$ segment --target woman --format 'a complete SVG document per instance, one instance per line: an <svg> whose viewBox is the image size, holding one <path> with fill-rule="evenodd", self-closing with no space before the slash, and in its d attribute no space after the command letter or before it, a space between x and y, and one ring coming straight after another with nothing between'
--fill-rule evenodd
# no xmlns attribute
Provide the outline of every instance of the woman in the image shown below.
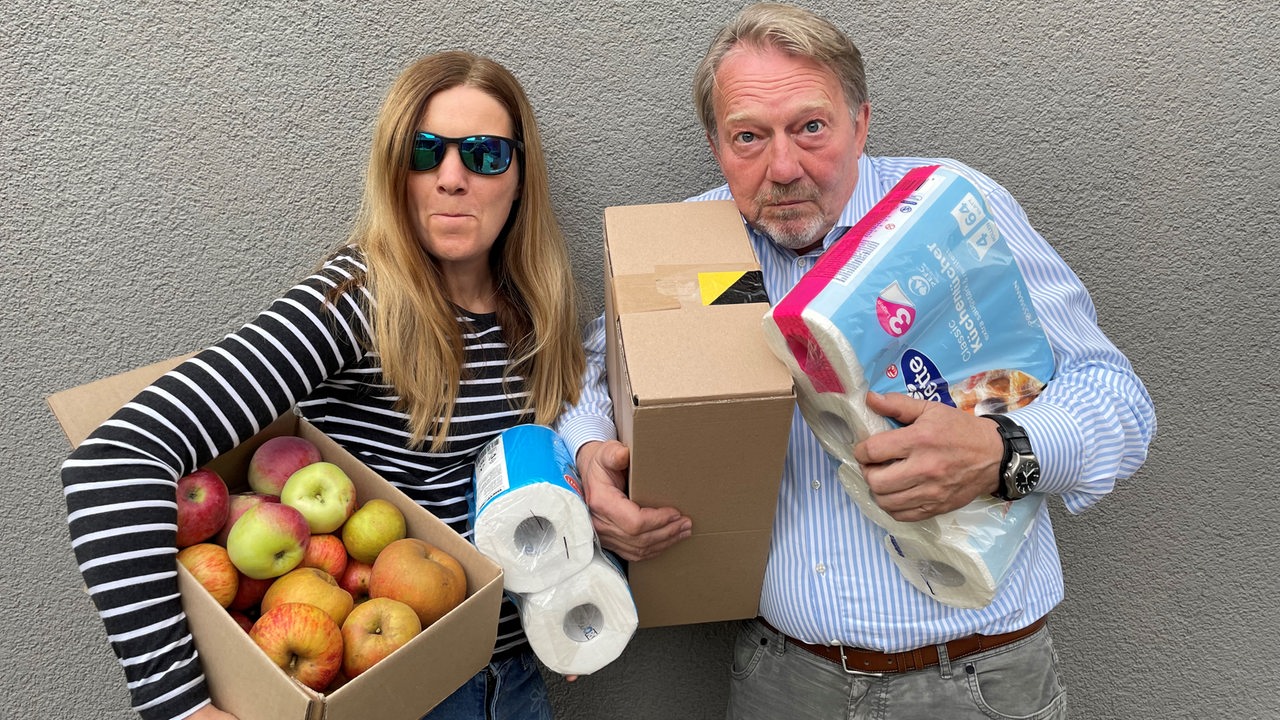
<svg viewBox="0 0 1280 720"><path fill-rule="evenodd" d="M361 215L349 243L252 322L158 380L84 442L63 466L70 528L78 561L126 673L135 709L147 720L180 717L198 707L195 718L230 718L208 703L203 676L181 612L174 575L175 480L251 436L292 407L461 534L469 535L466 497L478 448L515 423L551 424L566 404L575 401L584 364L567 253L550 205L544 158L532 110L519 82L501 65L465 52L447 52L425 57L407 69L391 88L377 120ZM430 713L429 718L550 718L550 703L515 610L508 600L503 609L492 664Z"/></svg>

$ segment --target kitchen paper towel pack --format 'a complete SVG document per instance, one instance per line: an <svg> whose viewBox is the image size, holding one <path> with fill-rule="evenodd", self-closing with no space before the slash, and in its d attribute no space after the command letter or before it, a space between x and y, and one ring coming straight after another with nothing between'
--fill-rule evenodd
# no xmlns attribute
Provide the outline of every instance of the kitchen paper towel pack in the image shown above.
<svg viewBox="0 0 1280 720"><path fill-rule="evenodd" d="M586 675L601 669L622 653L638 626L638 615L625 575L608 552L598 549L586 568L554 586L539 592L515 595L524 630L532 648L543 663L552 671L565 675Z"/></svg>
<svg viewBox="0 0 1280 720"><path fill-rule="evenodd" d="M503 567L505 590L517 592L537 592L560 582L588 566L595 553L596 538L575 465L565 444L552 429L537 425L520 425L507 429L481 449L475 465L473 511L474 542L478 549Z"/></svg>
<svg viewBox="0 0 1280 720"><path fill-rule="evenodd" d="M990 215L981 191L958 172L934 165L910 171L860 222L827 251L815 267L764 317L767 344L792 372L800 411L825 449L840 462L841 485L868 518L886 530L885 546L908 582L941 602L962 608L986 606L1029 531L1044 499L1038 494L1013 503L983 498L964 508L917 523L896 522L875 504L852 456L852 445L872 434L890 429L894 424L866 408L865 392L900 392L983 414L1010 410L1030 402L1054 373L1053 358L1017 264Z"/></svg>

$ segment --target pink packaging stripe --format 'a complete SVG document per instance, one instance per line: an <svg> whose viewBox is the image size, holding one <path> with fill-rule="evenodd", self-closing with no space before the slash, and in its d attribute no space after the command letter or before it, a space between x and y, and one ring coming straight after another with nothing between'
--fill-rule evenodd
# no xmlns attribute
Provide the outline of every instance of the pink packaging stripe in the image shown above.
<svg viewBox="0 0 1280 720"><path fill-rule="evenodd" d="M883 221L901 201L917 190L939 165L916 168L907 173L872 209L840 238L772 311L772 317L800 368L809 379L815 391L821 393L844 393L845 389L838 375L802 318L803 309L818 295L853 256L864 237Z"/></svg>

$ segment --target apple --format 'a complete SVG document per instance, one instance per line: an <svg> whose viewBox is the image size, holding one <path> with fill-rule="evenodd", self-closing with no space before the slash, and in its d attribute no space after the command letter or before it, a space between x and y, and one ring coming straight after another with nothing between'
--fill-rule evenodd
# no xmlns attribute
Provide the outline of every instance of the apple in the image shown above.
<svg viewBox="0 0 1280 720"><path fill-rule="evenodd" d="M177 553L177 559L219 604L226 609L237 594L239 574L230 559L226 549L213 543L199 543L182 549Z"/></svg>
<svg viewBox="0 0 1280 720"><path fill-rule="evenodd" d="M248 482L251 489L259 493L279 496L283 487L291 475L306 465L319 462L323 459L320 451L314 444L304 438L293 436L279 436L267 440L256 449L251 457L248 469Z"/></svg>
<svg viewBox="0 0 1280 720"><path fill-rule="evenodd" d="M328 462L316 462L308 465L295 472L284 485L280 497L281 503L296 508L306 517L312 534L330 533L338 529L357 508L356 492L353 482L339 466Z"/></svg>
<svg viewBox="0 0 1280 720"><path fill-rule="evenodd" d="M353 558L365 563L373 563L382 549L392 542L406 537L407 531L405 518L402 512L392 503L384 499L376 498L367 501L354 512L342 527L341 538L348 554Z"/></svg>
<svg viewBox="0 0 1280 720"><path fill-rule="evenodd" d="M199 469L178 479L177 484L177 547L183 548L203 542L214 536L225 523L228 515L228 490L222 478L214 471L207 469Z"/></svg>
<svg viewBox="0 0 1280 720"><path fill-rule="evenodd" d="M252 506L260 502L279 502L278 496L252 492L243 492L229 495L228 502L227 518L220 530L214 535L213 541L225 547L230 530L238 518Z"/></svg>
<svg viewBox="0 0 1280 720"><path fill-rule="evenodd" d="M266 578L262 579L252 578L237 570L238 576L238 587L235 597L228 606L229 610L247 611L258 607L268 588L274 582L275 578Z"/></svg>
<svg viewBox="0 0 1280 720"><path fill-rule="evenodd" d="M348 554L341 538L336 535L328 534L312 535L305 552L300 567L313 567L324 571L335 578L341 577L348 563Z"/></svg>
<svg viewBox="0 0 1280 720"><path fill-rule="evenodd" d="M276 579L267 590L261 602L261 612L266 613L281 605L291 603L304 603L313 605L325 611L340 626L352 609L354 603L351 594L341 588L333 577L320 569L308 567L299 567Z"/></svg>
<svg viewBox="0 0 1280 720"><path fill-rule="evenodd" d="M340 626L320 608L304 603L286 603L264 613L253 625L249 633L250 637L276 665L287 674L313 690L320 691L327 687L340 670L343 654L343 644Z"/></svg>
<svg viewBox="0 0 1280 720"><path fill-rule="evenodd" d="M259 579L277 577L293 569L301 562L311 535L307 520L296 508L280 503L261 502L248 509L234 524L227 538L227 551L236 568L249 577Z"/></svg>
<svg viewBox="0 0 1280 720"><path fill-rule="evenodd" d="M229 610L229 613L234 621L246 632L249 632L253 624L253 620L244 612L239 610Z"/></svg>
<svg viewBox="0 0 1280 720"><path fill-rule="evenodd" d="M422 624L415 611L405 603L384 597L372 599L355 607L341 626L344 645L342 672L349 678L356 677L412 639L422 630Z"/></svg>
<svg viewBox="0 0 1280 720"><path fill-rule="evenodd" d="M467 585L465 571L456 559L436 546L416 538L405 538L390 543L378 556L373 565L369 588L371 598L387 597L401 601L415 610L424 629L465 600Z"/></svg>
<svg viewBox="0 0 1280 720"><path fill-rule="evenodd" d="M351 557L342 575L339 579L339 586L351 594L355 603L359 604L369 599L369 582L372 570L372 564L363 562Z"/></svg>

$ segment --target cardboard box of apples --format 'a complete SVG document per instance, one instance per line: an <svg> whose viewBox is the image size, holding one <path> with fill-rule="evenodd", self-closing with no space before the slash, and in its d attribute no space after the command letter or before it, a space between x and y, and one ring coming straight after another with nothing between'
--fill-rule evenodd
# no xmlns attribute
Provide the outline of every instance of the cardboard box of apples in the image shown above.
<svg viewBox="0 0 1280 720"><path fill-rule="evenodd" d="M495 641L502 587L501 569L449 528L301 418L290 413L243 444L178 482L179 583L185 608L215 704L245 720L342 720L373 717L390 720L416 720L487 664ZM177 358L53 395L47 400L74 446L145 385L181 360Z"/></svg>

